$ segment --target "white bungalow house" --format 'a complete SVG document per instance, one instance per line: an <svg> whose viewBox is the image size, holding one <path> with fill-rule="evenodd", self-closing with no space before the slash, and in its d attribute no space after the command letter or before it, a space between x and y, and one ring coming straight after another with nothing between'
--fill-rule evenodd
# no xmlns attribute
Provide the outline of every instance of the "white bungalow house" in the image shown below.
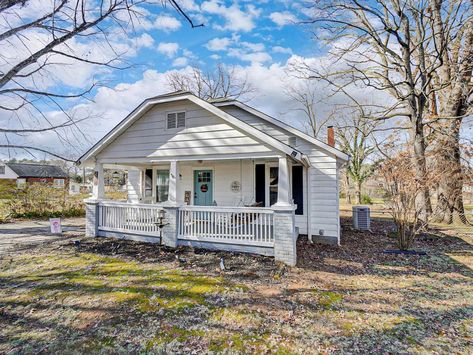
<svg viewBox="0 0 473 355"><path fill-rule="evenodd" d="M319 141L284 123L238 101L223 101L207 102L188 92L177 92L147 99L77 161L82 165L95 167L96 174L93 197L87 201L87 234L95 236L112 236L163 243L172 247L181 245L273 255L277 259L292 265L296 263L296 242L298 234L307 234L310 240L338 244L340 236L338 186L339 169L349 157L329 144ZM103 167L128 169L128 201L119 203L104 200Z"/></svg>

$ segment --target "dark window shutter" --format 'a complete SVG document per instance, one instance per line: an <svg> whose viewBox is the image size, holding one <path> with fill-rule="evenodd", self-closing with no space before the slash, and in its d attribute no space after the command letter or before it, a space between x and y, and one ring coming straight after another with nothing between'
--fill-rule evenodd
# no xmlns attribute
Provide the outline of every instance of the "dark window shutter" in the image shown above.
<svg viewBox="0 0 473 355"><path fill-rule="evenodd" d="M302 166L292 166L292 193L294 202L297 206L295 213L297 215L303 215L304 211L303 210L303 168Z"/></svg>
<svg viewBox="0 0 473 355"><path fill-rule="evenodd" d="M265 165L263 164L256 164L255 167L255 202L260 203L258 202L262 202L262 206L265 206L265 197L266 193L265 184Z"/></svg>

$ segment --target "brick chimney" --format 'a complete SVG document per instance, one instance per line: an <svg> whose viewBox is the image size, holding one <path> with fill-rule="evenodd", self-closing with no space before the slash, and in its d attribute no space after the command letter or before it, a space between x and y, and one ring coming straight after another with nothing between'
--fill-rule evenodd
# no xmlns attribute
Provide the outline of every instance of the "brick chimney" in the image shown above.
<svg viewBox="0 0 473 355"><path fill-rule="evenodd" d="M327 141L328 145L332 146L333 148L335 145L335 139L334 130L333 126L328 126L327 129Z"/></svg>

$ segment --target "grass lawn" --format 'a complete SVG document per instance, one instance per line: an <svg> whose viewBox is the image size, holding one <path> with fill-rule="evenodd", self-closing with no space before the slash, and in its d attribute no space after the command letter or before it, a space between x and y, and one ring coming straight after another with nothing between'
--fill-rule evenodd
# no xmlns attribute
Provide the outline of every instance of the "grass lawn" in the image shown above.
<svg viewBox="0 0 473 355"><path fill-rule="evenodd" d="M272 258L238 254L207 252L187 249L169 250L157 245L73 235L57 241L15 250L0 258L0 353L96 353L161 352L298 353L344 352L349 353L473 353L473 261L472 234L437 231L419 238L415 247L427 252L426 256L404 256L383 254L381 250L393 247L394 241L390 235L390 224L384 221L374 221L372 234L351 231L348 219L343 229L342 247L309 244L305 238L300 238L298 267L288 268L275 263ZM227 269L222 271L218 268L220 257L224 257ZM77 249L71 241L81 239L81 246Z"/></svg>

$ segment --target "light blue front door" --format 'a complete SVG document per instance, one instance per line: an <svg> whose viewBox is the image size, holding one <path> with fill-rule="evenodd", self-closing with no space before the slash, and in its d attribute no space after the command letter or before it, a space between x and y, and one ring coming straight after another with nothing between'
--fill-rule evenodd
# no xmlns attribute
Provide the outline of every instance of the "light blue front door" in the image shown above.
<svg viewBox="0 0 473 355"><path fill-rule="evenodd" d="M209 206L213 205L213 175L211 170L195 170L194 173L194 205Z"/></svg>

